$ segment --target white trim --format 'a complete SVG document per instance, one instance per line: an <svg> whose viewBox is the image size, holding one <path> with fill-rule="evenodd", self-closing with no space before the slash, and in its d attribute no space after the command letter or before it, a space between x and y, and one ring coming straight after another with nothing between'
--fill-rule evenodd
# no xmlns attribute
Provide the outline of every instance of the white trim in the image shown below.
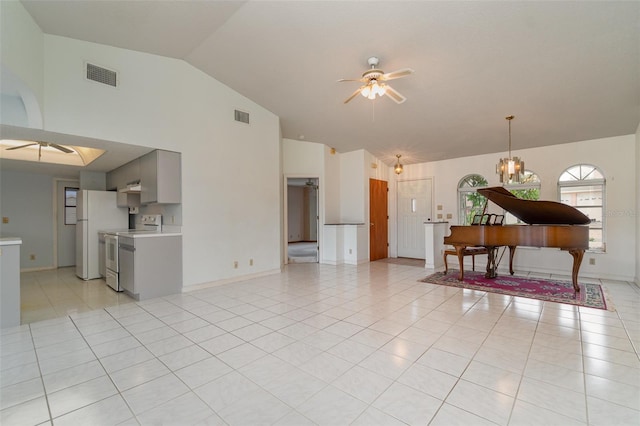
<svg viewBox="0 0 640 426"><path fill-rule="evenodd" d="M288 265L288 248L287 250L288 241L288 179L317 179L318 185L316 221L317 221L317 263L321 263L321 254L322 242L321 221L324 202L324 198L321 191L322 187L322 183L320 177L307 174L283 174L283 234L284 238L283 243L284 246L282 251L283 261L283 265Z"/></svg>
<svg viewBox="0 0 640 426"><path fill-rule="evenodd" d="M281 273L284 271L281 269L273 269L270 270L252 274L242 275L238 276L215 281L195 285L185 286L182 287L182 293L187 293L193 291L215 287L223 285L247 280Z"/></svg>

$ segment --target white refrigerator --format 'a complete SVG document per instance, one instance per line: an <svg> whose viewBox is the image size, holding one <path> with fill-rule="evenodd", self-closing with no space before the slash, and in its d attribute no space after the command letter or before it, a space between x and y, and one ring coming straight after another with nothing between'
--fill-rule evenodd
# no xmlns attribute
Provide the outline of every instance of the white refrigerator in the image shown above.
<svg viewBox="0 0 640 426"><path fill-rule="evenodd" d="M128 217L128 209L117 207L116 192L108 191L80 190L77 195L76 213L77 217L76 230L76 275L80 278L86 280L100 278L99 267L99 248L98 231L112 229L127 229L129 224Z"/></svg>

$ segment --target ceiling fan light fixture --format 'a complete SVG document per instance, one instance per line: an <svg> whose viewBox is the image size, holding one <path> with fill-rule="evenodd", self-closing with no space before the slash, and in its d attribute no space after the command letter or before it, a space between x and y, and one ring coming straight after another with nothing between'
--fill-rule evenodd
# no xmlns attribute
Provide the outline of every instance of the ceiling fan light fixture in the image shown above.
<svg viewBox="0 0 640 426"><path fill-rule="evenodd" d="M388 73L376 68L379 61L377 57L371 57L368 62L371 68L362 74L361 79L341 79L337 82L358 81L364 84L347 98L344 102L346 104L356 97L358 93L368 99L373 100L378 96L383 96L386 94L395 102L399 104L404 102L406 98L385 83L386 81L408 76L414 72L412 69L407 68Z"/></svg>
<svg viewBox="0 0 640 426"><path fill-rule="evenodd" d="M402 155L398 154L395 156L397 157L397 161L395 166L394 168L394 172L398 175L402 173L403 171L403 166L400 162L400 158L401 156Z"/></svg>

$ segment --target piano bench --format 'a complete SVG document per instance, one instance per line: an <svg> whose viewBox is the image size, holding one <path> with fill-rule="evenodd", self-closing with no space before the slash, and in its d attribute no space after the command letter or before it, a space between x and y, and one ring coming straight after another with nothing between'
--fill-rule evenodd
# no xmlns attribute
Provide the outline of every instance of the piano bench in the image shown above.
<svg viewBox="0 0 640 426"><path fill-rule="evenodd" d="M463 256L472 256L472 270L475 271L475 255L488 254L488 250L484 247L480 246L474 246L468 247L463 251ZM455 249L445 249L443 257L444 257L445 271L445 275L448 271L447 256L452 255L457 257L457 253Z"/></svg>

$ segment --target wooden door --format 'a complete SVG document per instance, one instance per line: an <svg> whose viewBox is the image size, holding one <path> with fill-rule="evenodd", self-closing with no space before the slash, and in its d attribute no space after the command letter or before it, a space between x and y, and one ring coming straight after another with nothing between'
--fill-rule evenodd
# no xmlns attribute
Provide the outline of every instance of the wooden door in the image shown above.
<svg viewBox="0 0 640 426"><path fill-rule="evenodd" d="M388 257L388 189L387 182L370 178L370 192L369 196L370 210L370 261L373 261L386 258Z"/></svg>

